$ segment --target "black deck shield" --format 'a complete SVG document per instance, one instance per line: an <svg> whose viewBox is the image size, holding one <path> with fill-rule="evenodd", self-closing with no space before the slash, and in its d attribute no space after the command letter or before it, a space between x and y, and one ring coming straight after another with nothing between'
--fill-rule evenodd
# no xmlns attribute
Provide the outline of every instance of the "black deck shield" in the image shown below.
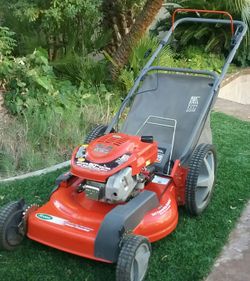
<svg viewBox="0 0 250 281"><path fill-rule="evenodd" d="M109 261L116 262L119 254L119 245L121 237L124 232L128 232L133 230L140 222L143 218L146 212L152 209L157 207L159 203L156 193L149 191L145 190L138 195L127 203L123 205L119 205L109 212L105 217L102 223L96 238L95 245L95 256Z"/></svg>

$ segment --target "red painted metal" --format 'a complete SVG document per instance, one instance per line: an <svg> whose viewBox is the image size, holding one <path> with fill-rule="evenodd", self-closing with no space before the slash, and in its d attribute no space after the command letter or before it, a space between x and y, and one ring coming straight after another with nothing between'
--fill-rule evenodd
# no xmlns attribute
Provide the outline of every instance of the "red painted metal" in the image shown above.
<svg viewBox="0 0 250 281"><path fill-rule="evenodd" d="M129 136L125 134L119 133L113 133L101 137L91 142L87 148L87 152L86 159L91 162L94 163L102 164L111 162L125 154L130 154L129 160L111 170L103 171L91 169L84 168L77 165L75 160L77 152L79 147L74 151L71 161L71 172L72 174L81 178L87 178L95 181L104 182L112 175L126 167L130 166L132 169L132 176L140 173L143 168L148 165L155 162L157 158L157 142L150 143L142 142L140 136ZM99 149L100 145L102 149Z"/></svg>
<svg viewBox="0 0 250 281"><path fill-rule="evenodd" d="M154 242L159 240L165 237L171 233L176 227L178 223L178 207L176 199L176 187L170 177L167 186L157 183L151 183L145 188L149 190L156 192L158 196L159 200L159 206L156 208L148 212L140 223L133 231L133 233L138 235L142 235L148 238L150 242Z"/></svg>
<svg viewBox="0 0 250 281"><path fill-rule="evenodd" d="M98 201L89 200L84 193L77 193L77 186L83 181L78 178L67 187L61 187L51 195L50 201L29 215L28 220L28 231L27 236L31 239L54 248L84 257L105 262L110 262L95 257L94 252L95 239L101 224L106 214L118 205L115 204L109 204ZM178 221L178 209L176 199L176 188L171 178L166 177L167 185L150 182L145 189L155 191L159 199L159 206L147 212L142 220L139 224L133 231L134 234L143 235L147 237L151 242L161 239L170 233L176 228ZM51 216L53 220L43 220L39 219L39 214L45 214Z"/></svg>
<svg viewBox="0 0 250 281"><path fill-rule="evenodd" d="M232 37L234 34L234 29L233 18L231 14L225 11L208 10L192 9L186 9L180 8L175 10L172 16L172 31L174 31L174 27L175 19L177 13L189 12L198 13L205 13L216 14L220 14L225 15L229 17L231 22L231 29Z"/></svg>
<svg viewBox="0 0 250 281"><path fill-rule="evenodd" d="M176 160L175 162L170 176L173 180L174 184L176 188L176 198L178 205L185 205L185 192L186 180L188 172L188 168L186 167L181 166L180 161L181 160Z"/></svg>
<svg viewBox="0 0 250 281"><path fill-rule="evenodd" d="M54 248L84 257L109 263L110 261L97 258L94 253L96 236L105 217L118 204L109 204L105 202L92 200L87 197L84 192L77 192L84 179L92 178L97 181L101 181L105 182L110 173L114 174L116 170L101 173L93 170L83 169L75 165L76 150L73 155L71 172L75 175L67 181L61 182L58 189L52 194L48 202L30 214L28 218L28 229L27 236L31 239ZM178 205L185 203L184 193L187 170L180 165L180 161L176 160L170 176L155 176L153 180L146 184L145 189L155 192L159 201L159 205L155 208L147 212L138 225L131 231L135 234L144 236L148 238L151 243L163 238L172 232L176 228L178 221ZM131 153L130 157L128 161L115 168L119 170L127 166L131 166L135 172L145 172L145 166L156 161L157 153L157 145L155 142L151 143L142 142L139 136L129 136L122 134L110 134L92 141L85 151L86 158L104 163L127 153ZM101 149L94 150L98 144L102 144ZM114 135L116 140L114 140L107 141ZM107 144L111 147L108 148L102 145Z"/></svg>

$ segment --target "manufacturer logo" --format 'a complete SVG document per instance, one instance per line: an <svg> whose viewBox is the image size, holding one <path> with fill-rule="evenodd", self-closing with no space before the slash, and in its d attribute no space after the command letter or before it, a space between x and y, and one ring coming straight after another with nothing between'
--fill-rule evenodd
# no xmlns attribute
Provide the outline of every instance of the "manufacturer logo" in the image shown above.
<svg viewBox="0 0 250 281"><path fill-rule="evenodd" d="M112 169L108 167L103 164L104 165L88 162L80 162L79 159L76 163L76 165L81 167L84 168L93 170L102 172L106 172L111 170Z"/></svg>
<svg viewBox="0 0 250 281"><path fill-rule="evenodd" d="M165 205L160 205L155 212L151 213L151 216L155 217L156 216L161 216L166 214L170 208L171 206L171 199L169 199L166 203Z"/></svg>
<svg viewBox="0 0 250 281"><path fill-rule="evenodd" d="M123 164L123 163L127 162L130 157L130 155L128 154L124 154L124 155L118 158L115 162L119 165Z"/></svg>
<svg viewBox="0 0 250 281"><path fill-rule="evenodd" d="M106 146L102 144L97 144L94 149L94 152L96 152L104 154L108 154L113 148L112 146Z"/></svg>
<svg viewBox="0 0 250 281"><path fill-rule="evenodd" d="M90 232L94 230L93 229L88 227L73 223L69 221L59 217L49 215L47 214L39 213L35 215L37 216L36 217L41 220L47 221L47 222L63 226L65 226L76 229L86 232Z"/></svg>
<svg viewBox="0 0 250 281"><path fill-rule="evenodd" d="M37 216L36 217L42 220L48 221L53 219L53 217L49 215L40 213L39 213L35 215Z"/></svg>

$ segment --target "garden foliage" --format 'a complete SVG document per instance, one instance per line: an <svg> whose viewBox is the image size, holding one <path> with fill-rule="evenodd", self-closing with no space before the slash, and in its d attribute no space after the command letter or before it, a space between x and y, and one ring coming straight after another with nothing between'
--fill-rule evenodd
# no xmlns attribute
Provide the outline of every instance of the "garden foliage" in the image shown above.
<svg viewBox="0 0 250 281"><path fill-rule="evenodd" d="M177 7L196 9L217 10L230 12L235 20L243 20L248 25L249 29L244 41L237 54L235 61L239 66L245 66L250 64L250 0L227 0L221 1L211 0L213 1L202 0L198 1L194 0L169 0L171 1L166 1L171 13ZM201 44L205 46L205 52L223 53L226 55L231 47L231 35L229 26L219 24L213 25L209 24L186 24L178 28L175 33L176 39L178 39L181 48L185 48L190 45ZM163 30L167 30L171 24L170 18L168 13L167 18L159 22L153 33L156 34ZM213 17L218 18L218 15L204 14L200 17ZM194 12L189 14L183 14L180 16L197 16ZM221 15L220 18L229 19L228 17ZM173 5L169 6L169 4L177 4Z"/></svg>
<svg viewBox="0 0 250 281"><path fill-rule="evenodd" d="M125 37L129 37L129 33L140 14L146 15L149 8L157 9L146 0L107 1L75 0L60 1L56 0L1 0L0 6L0 90L4 93L5 105L10 117L11 123L0 125L1 134L0 145L0 176L40 168L69 158L72 150L82 140L87 129L95 123L106 123L117 109L118 105L132 86L135 79L161 40L156 36L158 29L150 36L146 33L143 37L144 27L138 36L134 27L133 36L141 40L126 40L131 44L123 53L129 56L128 62L115 81L110 78L110 65L117 64L113 54L121 45ZM160 65L206 69L220 72L224 57L227 53L230 42L230 32L221 26L211 30L206 27L189 26L182 36L176 35L175 40L165 48L154 64ZM237 19L243 19L249 23L249 0L226 1L218 2L177 0L172 1L184 7L201 8L224 8L232 12ZM249 46L246 42L238 57L238 63L244 64L248 62ZM142 17L137 23L148 26ZM168 27L165 19L164 26Z"/></svg>
<svg viewBox="0 0 250 281"><path fill-rule="evenodd" d="M103 42L105 35L101 32L102 28L100 23L102 16L100 7L102 1L94 0L67 0L63 1L51 0L36 0L32 1L26 0L8 0L1 1L0 7L3 12L3 23L11 27L17 33L18 43L22 48L18 48L19 53L23 54L27 54L26 50L30 51L30 46L35 40L35 44L44 47L48 51L50 59L55 59L66 54L70 49L85 54L99 47Z"/></svg>

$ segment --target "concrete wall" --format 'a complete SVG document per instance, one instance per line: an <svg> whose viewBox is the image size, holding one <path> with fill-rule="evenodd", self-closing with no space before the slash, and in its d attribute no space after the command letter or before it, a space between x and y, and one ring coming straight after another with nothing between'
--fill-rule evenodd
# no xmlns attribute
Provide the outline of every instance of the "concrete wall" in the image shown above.
<svg viewBox="0 0 250 281"><path fill-rule="evenodd" d="M221 89L219 93L219 97L224 99L243 104L249 104L250 106L250 69L245 69L237 73L226 78L222 85Z"/></svg>

